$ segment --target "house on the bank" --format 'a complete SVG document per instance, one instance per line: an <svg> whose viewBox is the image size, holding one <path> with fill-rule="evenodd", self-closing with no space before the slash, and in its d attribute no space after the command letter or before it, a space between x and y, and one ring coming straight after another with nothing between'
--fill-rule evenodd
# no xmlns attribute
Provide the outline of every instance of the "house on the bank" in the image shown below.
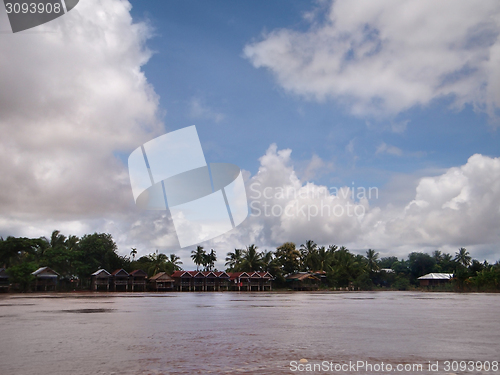
<svg viewBox="0 0 500 375"><path fill-rule="evenodd" d="M271 283L273 278L268 272L238 272L228 273L221 271L175 271L171 276L174 280L174 289L180 291L221 291L225 290L242 291L267 291L272 289Z"/></svg>
<svg viewBox="0 0 500 375"><path fill-rule="evenodd" d="M98 271L94 272L91 276L91 290L97 291L102 290L109 291L110 289L110 285L112 277L110 273L104 269L99 269Z"/></svg>
<svg viewBox="0 0 500 375"><path fill-rule="evenodd" d="M129 274L123 269L118 269L111 273L111 286L113 291L128 291L129 281Z"/></svg>
<svg viewBox="0 0 500 375"><path fill-rule="evenodd" d="M317 290L321 284L321 274L312 272L299 272L292 274L288 275L285 279L287 283L292 290L302 291L313 290Z"/></svg>
<svg viewBox="0 0 500 375"><path fill-rule="evenodd" d="M156 291L169 291L174 290L174 286L175 280L165 272L160 272L150 278L149 279L149 290Z"/></svg>
<svg viewBox="0 0 500 375"><path fill-rule="evenodd" d="M236 272L228 273L230 280L231 290L238 291L268 291L272 290L272 285L271 285L273 277L269 272L251 272Z"/></svg>
<svg viewBox="0 0 500 375"><path fill-rule="evenodd" d="M131 289L131 291L142 291L142 292L146 291L146 287L147 273L142 270L138 269L133 271L129 274L129 285Z"/></svg>
<svg viewBox="0 0 500 375"><path fill-rule="evenodd" d="M420 286L435 286L442 285L447 283L453 278L453 274L451 273L430 273L425 275L418 278L419 282L420 282Z"/></svg>
<svg viewBox="0 0 500 375"><path fill-rule="evenodd" d="M7 272L5 268L0 268L0 292L6 292L8 291L10 286L9 277Z"/></svg>
<svg viewBox="0 0 500 375"><path fill-rule="evenodd" d="M33 282L33 291L54 291L57 289L58 279L60 275L49 267L41 267L32 273L33 276L35 276L35 280Z"/></svg>

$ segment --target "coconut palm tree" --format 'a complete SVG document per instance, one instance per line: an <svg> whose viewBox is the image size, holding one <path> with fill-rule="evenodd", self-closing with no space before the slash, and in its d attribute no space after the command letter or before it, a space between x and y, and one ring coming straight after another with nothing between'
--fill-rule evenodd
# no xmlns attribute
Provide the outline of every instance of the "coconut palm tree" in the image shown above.
<svg viewBox="0 0 500 375"><path fill-rule="evenodd" d="M137 252L136 248L131 248L131 250L130 254L132 257L132 261L135 261L135 257L137 253Z"/></svg>
<svg viewBox="0 0 500 375"><path fill-rule="evenodd" d="M375 252L376 251L372 249L368 249L366 253L367 265L367 269L371 276L377 271L379 270L379 266L378 261L379 253Z"/></svg>
<svg viewBox="0 0 500 375"><path fill-rule="evenodd" d="M167 270L167 266L168 258L165 254L161 253L157 250L156 249L156 253L150 254L149 257L151 261L151 265L149 268L149 275L156 275L158 272L163 271L163 272Z"/></svg>
<svg viewBox="0 0 500 375"><path fill-rule="evenodd" d="M319 267L318 256L317 251L318 247L316 243L311 240L307 240L306 243L301 245L299 250L301 254L301 263L302 263L301 267L303 271L316 271Z"/></svg>
<svg viewBox="0 0 500 375"><path fill-rule="evenodd" d="M191 251L191 257L193 261L196 265L197 267L197 271L199 270L199 266L204 264L206 255L206 252L205 252L203 247L198 245L196 249L196 250Z"/></svg>
<svg viewBox="0 0 500 375"><path fill-rule="evenodd" d="M456 254L454 260L459 264L466 268L471 264L471 258L468 251L464 248L462 246Z"/></svg>
<svg viewBox="0 0 500 375"><path fill-rule="evenodd" d="M215 249L211 249L210 253L204 255L203 264L205 271L212 271L214 267L215 263L217 259L216 256L216 252L213 250Z"/></svg>
<svg viewBox="0 0 500 375"><path fill-rule="evenodd" d="M175 271L183 269L179 266L183 264L181 260L180 262L180 257L174 254L170 254L169 261L172 264L174 272Z"/></svg>
<svg viewBox="0 0 500 375"><path fill-rule="evenodd" d="M262 254L256 250L259 248L253 244L246 248L246 251L244 252L243 259L241 265L241 271L258 271L262 270L263 264L262 258Z"/></svg>
<svg viewBox="0 0 500 375"><path fill-rule="evenodd" d="M230 272L238 272L243 258L243 252L245 252L241 249L235 249L234 252L228 252L227 254L225 266L227 267L227 271Z"/></svg>

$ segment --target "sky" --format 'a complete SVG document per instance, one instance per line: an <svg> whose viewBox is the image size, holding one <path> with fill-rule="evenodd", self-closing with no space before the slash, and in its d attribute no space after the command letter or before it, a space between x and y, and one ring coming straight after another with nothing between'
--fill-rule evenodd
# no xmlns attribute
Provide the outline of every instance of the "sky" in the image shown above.
<svg viewBox="0 0 500 375"><path fill-rule="evenodd" d="M461 247L466 247L475 259L500 260L500 3L496 1L326 1L260 1L82 0L70 13L33 29L11 34L4 6L0 7L0 236L48 237L55 228L67 236L98 232L111 233L122 256L137 248L139 257L156 251L179 254L186 269L194 267L189 255L195 246L181 248L168 211L142 211L135 206L126 163L131 152L150 139L195 124L207 161L237 164L243 171L251 214L242 224L224 235L200 244L206 249L214 248L218 255L217 267L223 270L225 253L256 243L260 250L272 250L288 240L299 245L310 239L321 245L344 245L356 253L364 254L369 247L386 256L406 257L409 252L439 250L453 254Z"/></svg>

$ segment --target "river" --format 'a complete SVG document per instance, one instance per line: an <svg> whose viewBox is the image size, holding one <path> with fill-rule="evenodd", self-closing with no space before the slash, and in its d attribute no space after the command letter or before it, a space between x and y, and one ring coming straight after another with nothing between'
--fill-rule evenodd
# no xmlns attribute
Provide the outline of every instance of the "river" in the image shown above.
<svg viewBox="0 0 500 375"><path fill-rule="evenodd" d="M470 294L403 292L205 292L179 293L100 293L0 295L0 375L75 375L98 374L102 375L219 374L270 374L321 373L378 374L382 373L461 374L500 374L493 363L500 360L500 294Z"/></svg>

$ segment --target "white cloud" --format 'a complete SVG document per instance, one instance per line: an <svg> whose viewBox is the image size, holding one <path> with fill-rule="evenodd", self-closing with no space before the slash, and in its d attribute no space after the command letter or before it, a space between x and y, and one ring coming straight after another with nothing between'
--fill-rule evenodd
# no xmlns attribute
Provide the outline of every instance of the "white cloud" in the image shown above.
<svg viewBox="0 0 500 375"><path fill-rule="evenodd" d="M398 0L352 1L343 0L332 2L323 20L312 21L309 30L278 29L264 35L262 40L247 45L244 49L244 54L256 68L264 67L270 70L284 89L290 92L319 100L332 98L345 104L353 114L361 116L391 116L418 105L425 105L434 99L448 97L455 108L460 108L465 104L472 104L475 109L486 112L493 118L500 107L500 5L496 0L475 1L402 1Z"/></svg>
<svg viewBox="0 0 500 375"><path fill-rule="evenodd" d="M208 242L206 246L229 251L253 243L271 250L285 241L293 241L299 244L310 238L323 245L329 244L346 245L350 248L363 252L368 248L374 248L386 255L406 256L410 251L431 251L437 249L449 250L465 245L475 258L497 260L500 240L500 158L492 158L478 154L471 157L465 165L448 169L437 176L420 178L416 188L413 183L398 184L399 188L405 188L407 192L396 192L402 199L388 199L385 195L391 193L391 187L369 191L367 186L362 192L361 187L329 187L301 181L294 168L290 149L280 150L273 143L260 160L261 164L258 173L247 181L247 191L253 214L239 227L214 241ZM354 215L356 207L364 215ZM381 201L392 202L385 206L381 205ZM329 195L325 192L337 193L337 197Z"/></svg>
<svg viewBox="0 0 500 375"><path fill-rule="evenodd" d="M401 156L403 153L401 149L395 146L393 146L389 145L384 142L383 142L377 147L376 154L388 154L397 156Z"/></svg>
<svg viewBox="0 0 500 375"><path fill-rule="evenodd" d="M23 32L0 37L0 88L0 128L2 135L0 154L2 161L0 165L0 204L3 216L43 220L46 216L54 220L74 220L127 211L130 207L131 195L126 167L113 153L128 152L161 132L163 127L157 117L158 99L140 68L151 56L144 43L149 36L148 26L143 23L133 23L130 13L131 5L124 0L110 0L105 2L83 1L68 14L37 28L35 32Z"/></svg>
<svg viewBox="0 0 500 375"><path fill-rule="evenodd" d="M218 123L225 119L225 115L215 111L207 105L199 98L192 98L189 109L189 114L192 118L199 119L207 119Z"/></svg>

